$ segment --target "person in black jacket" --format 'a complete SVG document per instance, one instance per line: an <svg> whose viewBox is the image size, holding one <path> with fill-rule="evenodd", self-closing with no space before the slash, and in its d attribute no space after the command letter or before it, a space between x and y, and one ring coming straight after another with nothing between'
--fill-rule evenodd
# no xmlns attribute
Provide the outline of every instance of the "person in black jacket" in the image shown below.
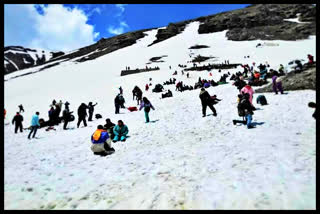
<svg viewBox="0 0 320 214"><path fill-rule="evenodd" d="M19 113L24 112L24 109L22 104L21 104L17 107L19 107Z"/></svg>
<svg viewBox="0 0 320 214"><path fill-rule="evenodd" d="M67 125L70 119L71 114L74 112L72 110L70 113L69 108L65 108L63 112L63 118L64 122L63 129L66 130L67 130Z"/></svg>
<svg viewBox="0 0 320 214"><path fill-rule="evenodd" d="M234 84L237 88L240 92L242 88L246 85L248 84L244 81L242 76L239 77L237 77L235 83Z"/></svg>
<svg viewBox="0 0 320 214"><path fill-rule="evenodd" d="M250 95L247 93L243 95L238 95L238 96L240 100L238 106L238 110L239 116L245 117L245 121L243 121L233 120L233 124L236 125L237 123L241 123L246 124L248 129L255 128L252 124L251 124L254 107L251 104L249 100Z"/></svg>
<svg viewBox="0 0 320 214"><path fill-rule="evenodd" d="M213 112L213 116L217 116L216 110L213 106L211 97L209 93L203 88L201 88L200 94L199 96L201 100L202 108L203 117L207 116L206 115L206 109L208 105L209 107L212 111Z"/></svg>
<svg viewBox="0 0 320 214"><path fill-rule="evenodd" d="M79 106L78 111L78 120L77 127L79 128L81 122L83 121L85 127L87 126L86 119L87 114L86 109L89 107L84 103L83 103Z"/></svg>
<svg viewBox="0 0 320 214"><path fill-rule="evenodd" d="M21 133L22 131L23 133L23 124L22 126L23 117L18 111L14 117L13 116L12 124L16 123L15 124L15 132L16 134L19 128Z"/></svg>
<svg viewBox="0 0 320 214"><path fill-rule="evenodd" d="M94 110L94 106L98 105L97 104L97 103L93 105L92 102L89 102L88 106L89 112L89 116L88 121L92 121L92 118Z"/></svg>
<svg viewBox="0 0 320 214"><path fill-rule="evenodd" d="M119 110L121 105L121 101L119 99L119 95L117 95L114 100L115 106L115 114L119 114Z"/></svg>
<svg viewBox="0 0 320 214"><path fill-rule="evenodd" d="M314 108L315 110L313 114L312 115L314 118L315 120L317 118L316 111L316 103L314 102L309 102L308 105L310 108Z"/></svg>
<svg viewBox="0 0 320 214"><path fill-rule="evenodd" d="M113 129L115 126L115 124L111 122L111 121L108 117L106 120L106 124L105 124L103 129L107 131L109 134L112 140L114 137Z"/></svg>

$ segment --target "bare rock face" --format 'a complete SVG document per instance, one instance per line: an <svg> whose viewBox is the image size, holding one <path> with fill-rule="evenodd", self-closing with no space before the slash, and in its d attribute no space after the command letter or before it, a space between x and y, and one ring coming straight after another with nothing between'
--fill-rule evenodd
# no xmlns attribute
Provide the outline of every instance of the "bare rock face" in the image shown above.
<svg viewBox="0 0 320 214"><path fill-rule="evenodd" d="M200 34L205 33L211 33L225 30L229 30L226 35L229 40L239 41L260 39L265 40L291 40L306 39L310 35L315 35L316 31L316 25L315 21L316 13L316 6L309 4L281 4L277 5L273 4L265 4L263 5L253 5L246 8L218 14L200 19L203 23L199 27L198 31ZM301 14L298 21L307 22L311 23L298 23L286 21L283 19L296 18L298 14Z"/></svg>
<svg viewBox="0 0 320 214"><path fill-rule="evenodd" d="M59 55L63 55L65 53L61 52L50 52L50 53L43 50L36 50L19 46L9 46L4 48L4 62L5 74L31 67L36 66L43 64L49 60L50 59Z"/></svg>
<svg viewBox="0 0 320 214"><path fill-rule="evenodd" d="M312 68L308 68L300 73L297 73L291 72L285 76L281 77L282 84L284 91L301 90L309 89L316 90L316 67L315 64ZM272 92L272 84L273 83L269 84L263 88L262 88L255 90L256 92L257 93Z"/></svg>
<svg viewBox="0 0 320 214"><path fill-rule="evenodd" d="M167 28L158 30L157 39L151 44L149 46L165 40L174 36L182 32L187 24L194 21L198 21L201 23L198 30L199 34L211 33L229 30L226 35L229 40L237 41L256 40L260 39L267 40L291 40L306 39L310 35L316 35L316 25L315 21L316 17L316 9L315 5L309 4L254 4L246 8L220 13L214 15L201 17L195 19L177 23L170 23ZM309 23L298 23L286 21L284 19L296 18L299 13L299 21L304 22L311 22Z"/></svg>
<svg viewBox="0 0 320 214"><path fill-rule="evenodd" d="M137 40L142 38L147 34L143 34L145 30L141 30L139 31L131 32L119 35L114 37L108 38L104 38L100 39L97 43L81 48L75 52L57 58L49 61L50 62L57 60L66 59L72 59L83 56L83 57L77 60L79 62L83 62L88 60L92 60L122 48L135 44Z"/></svg>
<svg viewBox="0 0 320 214"><path fill-rule="evenodd" d="M174 36L180 33L184 30L186 25L189 22L180 22L178 23L171 23L164 29L159 29L156 36L157 39L152 43L149 45L147 46L152 46L154 44L158 43Z"/></svg>

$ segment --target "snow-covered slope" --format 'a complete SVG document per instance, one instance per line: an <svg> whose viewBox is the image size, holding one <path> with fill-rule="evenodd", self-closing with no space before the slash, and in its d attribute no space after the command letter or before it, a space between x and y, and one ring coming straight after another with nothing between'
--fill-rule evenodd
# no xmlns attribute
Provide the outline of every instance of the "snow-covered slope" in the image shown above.
<svg viewBox="0 0 320 214"><path fill-rule="evenodd" d="M188 48L196 44L207 45L211 48L192 50L194 54L218 57L216 62L223 62L228 59L232 63L269 63L272 69L295 58L306 58L307 53L315 56L315 36L299 41L272 41L280 45L255 48L257 44L265 41L244 41L240 42L228 41L225 36L226 31L215 33L198 35L197 30L200 23L194 22L187 26L183 33L155 45L147 47L155 38L157 30L152 30L135 44L91 61L81 63L63 62L59 65L31 75L10 79L14 76L28 72L33 72L33 68L5 75L5 103L8 119L12 118L19 104L23 104L26 109L24 126L28 126L32 115L35 111L40 111L40 116L46 119L49 105L53 99L69 101L71 110L75 111L82 102L98 102L94 113L99 113L115 122L121 118L128 126L130 138L124 143L117 143L113 145L116 151L113 155L105 157L94 156L90 149L90 137L98 124L103 124L105 120L99 120L89 123L89 127L77 129L74 121L69 126L71 130L63 131L60 125L55 132L38 131L39 139L27 141L27 133L14 135L12 125L5 125L5 209L208 209L315 209L315 120L311 117L313 110L307 107L308 102L315 100L315 91L299 91L277 96L265 92L269 105L260 107L253 116L257 129L249 130L242 126L233 126L232 119L238 119L236 107L237 89L230 84L207 89L211 95L216 94L222 101L216 105L218 116L202 118L199 90L175 93L174 86L164 86L174 92L173 98L159 99L161 95L150 92L143 92L151 101L156 109L149 114L153 123L145 124L143 112L131 112L121 109L122 114L115 115L113 101L120 85L123 88L127 106L135 106L131 91L136 84L143 89L151 77L153 86L173 77L193 85L200 77L210 79L207 72L190 72L190 78L181 75L178 64L188 64L190 51ZM163 63L153 63L150 67L159 66L161 70L121 77L119 72L127 66L131 68L144 68L151 57L166 55ZM218 80L224 72L213 71L213 79ZM230 74L236 72L241 68L229 70ZM176 69L179 76L170 76Z"/></svg>

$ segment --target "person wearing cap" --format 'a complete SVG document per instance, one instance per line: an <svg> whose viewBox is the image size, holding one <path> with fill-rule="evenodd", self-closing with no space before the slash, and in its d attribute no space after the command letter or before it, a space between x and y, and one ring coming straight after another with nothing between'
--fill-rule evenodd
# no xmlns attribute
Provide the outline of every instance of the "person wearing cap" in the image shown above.
<svg viewBox="0 0 320 214"><path fill-rule="evenodd" d="M15 124L15 132L16 134L19 128L21 133L22 131L23 133L23 126L22 124L23 120L23 116L19 114L21 113L17 112L15 116L13 117L12 124Z"/></svg>
<svg viewBox="0 0 320 214"><path fill-rule="evenodd" d="M115 135L114 136L113 129L115 126L115 124L111 122L110 118L107 118L106 120L106 124L104 126L104 130L106 130L109 134L112 139L113 139Z"/></svg>
<svg viewBox="0 0 320 214"><path fill-rule="evenodd" d="M206 116L206 109L208 105L209 107L212 111L213 112L213 116L217 116L216 110L213 106L211 97L209 93L203 88L202 87L200 93L199 97L201 101L202 107L203 118L204 117Z"/></svg>
<svg viewBox="0 0 320 214"><path fill-rule="evenodd" d="M126 138L129 131L127 126L124 124L122 120L119 120L117 125L114 127L113 132L115 136L113 140L113 142L116 142L120 140L122 141L126 141Z"/></svg>
<svg viewBox="0 0 320 214"><path fill-rule="evenodd" d="M92 102L89 102L88 107L89 112L89 116L88 121L92 121L92 118L94 110L94 106L98 105L97 104L97 103L93 105Z"/></svg>

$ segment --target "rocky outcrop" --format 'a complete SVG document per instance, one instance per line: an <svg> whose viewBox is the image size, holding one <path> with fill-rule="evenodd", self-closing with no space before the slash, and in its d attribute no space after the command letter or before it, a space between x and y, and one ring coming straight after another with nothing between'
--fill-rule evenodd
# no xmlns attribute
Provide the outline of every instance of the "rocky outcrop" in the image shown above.
<svg viewBox="0 0 320 214"><path fill-rule="evenodd" d="M271 26L260 26L249 28L234 28L225 33L229 40L237 41L258 40L258 39L263 40L284 40L293 41L301 39L306 39L316 31L316 27L313 23L309 23L300 25L296 23L290 22L285 22L280 24Z"/></svg>
<svg viewBox="0 0 320 214"><path fill-rule="evenodd" d="M146 30L142 30L138 31L132 32L109 38L104 38L100 39L97 43L81 48L75 52L68 54L65 55L49 61L50 62L57 60L66 59L72 59L80 57L82 57L76 60L78 62L83 62L88 60L92 60L122 48L135 44L137 40L143 38L146 34L143 33L148 30Z"/></svg>
<svg viewBox="0 0 320 214"><path fill-rule="evenodd" d="M315 21L316 13L316 7L311 4L261 4L257 5L252 5L246 8L217 14L212 16L198 18L202 23L199 27L198 31L200 34L207 33L211 33L225 30L229 30L226 35L229 40L239 41L248 40L255 40L259 39L266 40L291 40L306 39L310 35L315 35L316 31L316 25ZM301 14L298 21L309 22L311 23L296 23L287 21L283 19L296 18L298 14Z"/></svg>
<svg viewBox="0 0 320 214"><path fill-rule="evenodd" d="M188 49L196 49L209 48L209 46L205 45L193 45L195 46L192 46Z"/></svg>
<svg viewBox="0 0 320 214"><path fill-rule="evenodd" d="M132 32L106 39L104 38L100 39L97 43L81 48L78 50L69 54L65 54L64 52L50 52L50 58L48 59L43 55L39 54L36 50L28 49L21 47L5 47L5 74L15 71L34 66L40 65L44 63L49 63L62 60L62 61L80 58L75 61L82 62L94 59L112 52L125 47L135 44L137 40L143 38L146 34L142 33L148 30L142 30L138 31ZM55 63L40 69L42 70L59 64ZM29 53L30 52L35 53L33 57L39 57L35 61Z"/></svg>
<svg viewBox="0 0 320 214"><path fill-rule="evenodd" d="M306 39L310 35L316 35L316 9L315 5L309 4L254 4L246 8L220 13L213 15L200 17L196 19L189 20L182 22L169 24L167 28L158 30L157 38L151 45L160 42L177 35L182 32L187 24L194 21L198 21L201 23L198 30L198 34L213 33L228 30L226 35L229 40L237 41L254 40L291 40ZM296 18L299 13L299 21L308 23L298 23L286 21L284 19Z"/></svg>
<svg viewBox="0 0 320 214"><path fill-rule="evenodd" d="M4 62L5 74L31 67L41 65L48 61L50 59L54 57L65 53L62 52L49 52L42 50L38 50L27 48L26 48L19 46L9 46L4 48Z"/></svg>
<svg viewBox="0 0 320 214"><path fill-rule="evenodd" d="M155 44L165 40L174 36L175 36L180 33L184 30L186 26L190 21L185 21L187 22L171 23L164 29L159 29L156 36L157 39L147 46L151 46Z"/></svg>
<svg viewBox="0 0 320 214"><path fill-rule="evenodd" d="M309 89L316 90L316 67L315 64L312 68L308 68L300 73L297 73L291 72L285 76L281 77L280 76L282 83L283 89L286 91L298 90L302 90ZM261 88L254 91L257 93L272 92L272 84L268 84L268 85L263 88Z"/></svg>

